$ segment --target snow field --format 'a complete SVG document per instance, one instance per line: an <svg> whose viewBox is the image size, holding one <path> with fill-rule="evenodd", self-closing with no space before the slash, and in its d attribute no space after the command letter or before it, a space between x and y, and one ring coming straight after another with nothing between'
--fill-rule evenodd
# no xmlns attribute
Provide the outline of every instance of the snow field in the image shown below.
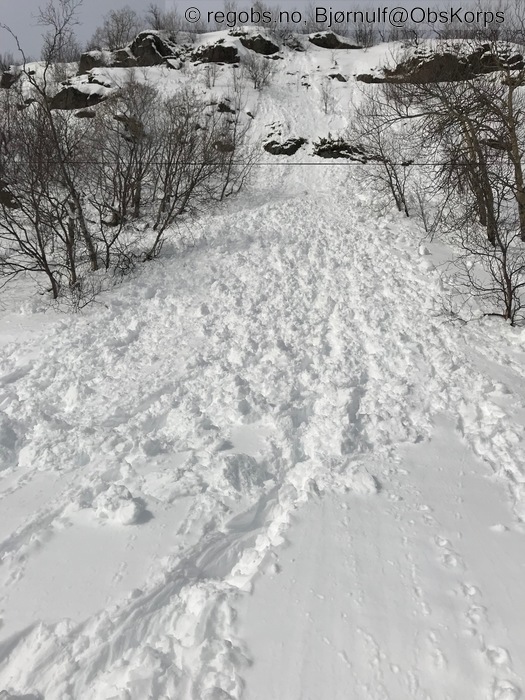
<svg viewBox="0 0 525 700"><path fill-rule="evenodd" d="M0 366L0 558L0 686L14 698L29 694L49 700L238 700L343 698L351 689L358 700L449 699L517 700L524 687L520 549L524 532L523 419L525 415L524 332L490 321L461 327L444 317L437 245L421 253L420 229L396 214L377 217L372 193L363 191L358 168L261 166L252 189L200 224L205 234L190 248L149 265L81 315L26 322L20 341L2 342ZM321 50L294 57L296 75L282 74L263 100L254 95L254 137L267 135L270 123L291 135L319 136L319 83L333 58ZM343 52L340 69L358 72L377 56ZM325 130L347 124L347 95L338 84L339 103ZM298 81L321 66L307 92ZM314 162L301 151L288 162Z"/></svg>

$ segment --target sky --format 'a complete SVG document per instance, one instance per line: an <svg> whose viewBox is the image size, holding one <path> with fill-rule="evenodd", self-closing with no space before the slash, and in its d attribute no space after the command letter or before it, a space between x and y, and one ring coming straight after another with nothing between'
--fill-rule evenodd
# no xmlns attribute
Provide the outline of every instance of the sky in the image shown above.
<svg viewBox="0 0 525 700"><path fill-rule="evenodd" d="M111 10L129 6L142 15L152 3L167 9L176 7L181 14L189 7L196 7L203 12L210 10L221 10L225 7L223 0L158 0L84 0L78 12L80 24L76 29L76 34L83 45L102 22L103 16ZM35 57L39 56L43 29L36 24L38 8L47 4L48 0L0 0L0 23L9 26L17 35L26 53ZM281 8L292 7L305 11L310 4L327 7L343 7L350 9L349 3L341 0L319 1L313 3L309 0L275 0ZM0 53L7 51L14 50L15 46L11 38L4 31L0 36ZM242 7L249 6L251 0L240 0L238 4ZM272 5L271 0L266 0L265 4ZM365 0L366 5L373 0Z"/></svg>
<svg viewBox="0 0 525 700"><path fill-rule="evenodd" d="M151 3L167 9L176 7L181 15L190 7L197 7L203 16L209 10L221 10L225 7L223 0L162 0L109 0L83 0L78 13L80 23L76 29L77 36L82 46L91 37L94 31L102 22L104 15L111 10L129 6L141 14L145 13ZM0 24L8 25L18 37L27 56L39 58L42 41L43 28L37 25L36 20L39 6L47 4L48 0L0 0ZM340 0L274 0L283 9L298 9L304 13L309 6L314 6L337 9L353 10L365 7L388 6L399 6L407 8L418 6L432 6L449 7L453 4L457 7L469 5L473 2L457 0L445 5L443 0L423 3L419 0L362 0L355 2ZM0 31L0 54L9 51L14 51L16 47L11 37L4 31ZM239 0L238 5L243 9L250 5L250 0ZM487 10L496 4L493 0L488 0L486 4ZM272 0L266 0L265 4L273 6Z"/></svg>

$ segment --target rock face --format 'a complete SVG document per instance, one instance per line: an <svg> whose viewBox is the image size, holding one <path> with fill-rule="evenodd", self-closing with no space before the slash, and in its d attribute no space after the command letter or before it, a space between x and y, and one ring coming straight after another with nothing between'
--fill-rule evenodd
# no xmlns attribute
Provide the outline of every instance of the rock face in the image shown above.
<svg viewBox="0 0 525 700"><path fill-rule="evenodd" d="M230 107L232 106L228 105L225 101L220 101L218 104L217 111L221 113L228 113L235 114L235 110Z"/></svg>
<svg viewBox="0 0 525 700"><path fill-rule="evenodd" d="M322 48L331 49L358 49L363 47L345 42L334 33L332 32L320 32L309 36L309 41L313 44Z"/></svg>
<svg viewBox="0 0 525 700"><path fill-rule="evenodd" d="M207 63L226 63L231 64L239 62L239 55L237 47L223 44L223 40L219 40L213 44L204 45L198 48L192 55L192 60Z"/></svg>
<svg viewBox="0 0 525 700"><path fill-rule="evenodd" d="M257 53L268 56L277 53L279 50L279 46L267 38L259 34L239 38L240 42L244 47Z"/></svg>
<svg viewBox="0 0 525 700"><path fill-rule="evenodd" d="M105 56L103 52L99 51L91 51L82 54L80 58L79 65L78 74L84 74L88 72L94 68L106 66Z"/></svg>
<svg viewBox="0 0 525 700"><path fill-rule="evenodd" d="M268 142L263 146L266 151L273 155L292 155L296 153L302 145L308 142L305 138L300 137L298 138L291 138L282 143L273 140Z"/></svg>
<svg viewBox="0 0 525 700"><path fill-rule="evenodd" d="M178 58L180 52L172 40L158 32L152 31L143 31L126 47L112 51L91 51L81 55L78 74L83 74L95 68L104 66L117 67L144 67L164 64L169 59Z"/></svg>
<svg viewBox="0 0 525 700"><path fill-rule="evenodd" d="M97 104L106 99L106 94L95 92L85 92L73 86L67 86L50 99L50 109L67 110L85 109Z"/></svg>
<svg viewBox="0 0 525 700"><path fill-rule="evenodd" d="M136 61L136 65L141 67L159 65L165 63L165 59L169 57L172 58L178 56L174 45L168 39L161 39L158 34L149 32L141 32L133 41L130 45L130 50Z"/></svg>
<svg viewBox="0 0 525 700"><path fill-rule="evenodd" d="M0 179L0 206L12 209L19 208L16 199L7 188L6 183Z"/></svg>
<svg viewBox="0 0 525 700"><path fill-rule="evenodd" d="M10 71L4 71L1 76L0 81L0 88L8 89L18 80L18 76Z"/></svg>
<svg viewBox="0 0 525 700"><path fill-rule="evenodd" d="M367 152L362 146L350 144L341 138L321 138L314 146L313 154L325 158L329 158L338 159L342 158L365 163L370 160L375 161L379 161L382 159L378 156Z"/></svg>
<svg viewBox="0 0 525 700"><path fill-rule="evenodd" d="M494 53L492 47L488 44L483 44L475 49L469 54L461 54L450 51L444 51L431 54L416 54L398 64L392 69L385 68L381 75L365 74L356 76L357 80L367 83L390 82L412 83L417 84L443 82L457 82L470 79L475 76L505 69L516 70L522 70L525 64L522 54L513 54L503 51L498 54Z"/></svg>
<svg viewBox="0 0 525 700"><path fill-rule="evenodd" d="M89 119L97 117L96 116L96 111L92 109L82 109L75 113L74 116L78 118L85 118Z"/></svg>

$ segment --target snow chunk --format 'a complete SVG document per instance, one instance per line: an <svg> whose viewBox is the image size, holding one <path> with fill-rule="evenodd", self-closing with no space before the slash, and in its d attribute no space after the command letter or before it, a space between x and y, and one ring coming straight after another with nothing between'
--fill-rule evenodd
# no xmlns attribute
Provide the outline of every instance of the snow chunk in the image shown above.
<svg viewBox="0 0 525 700"><path fill-rule="evenodd" d="M118 524L127 525L137 524L146 512L145 503L140 499L134 498L130 492L124 485L112 484L107 490L100 494L94 499L93 504L97 517L101 520L107 520Z"/></svg>
<svg viewBox="0 0 525 700"><path fill-rule="evenodd" d="M265 481L272 477L267 470L252 457L245 454L234 454L223 457L225 465L223 473L226 479L235 490L239 492L250 492L253 487L259 487L263 485Z"/></svg>

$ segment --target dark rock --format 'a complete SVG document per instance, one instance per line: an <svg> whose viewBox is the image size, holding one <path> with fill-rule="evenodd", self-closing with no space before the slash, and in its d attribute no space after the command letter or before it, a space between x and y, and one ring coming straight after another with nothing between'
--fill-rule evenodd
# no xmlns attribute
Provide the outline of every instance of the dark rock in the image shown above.
<svg viewBox="0 0 525 700"><path fill-rule="evenodd" d="M76 112L74 116L78 118L95 118L96 116L96 111L91 109L84 109L77 112Z"/></svg>
<svg viewBox="0 0 525 700"><path fill-rule="evenodd" d="M362 146L350 144L341 138L321 138L314 146L313 154L325 158L330 158L337 159L342 158L365 163L370 160L377 161L382 159L378 156L368 153Z"/></svg>
<svg viewBox="0 0 525 700"><path fill-rule="evenodd" d="M470 79L475 76L499 71L503 69L522 70L524 66L523 56L519 54L509 55L494 53L489 45L481 45L475 49L468 55L461 55L449 52L435 53L429 56L420 56L416 55L400 63L392 69L385 68L382 76L367 74L358 75L356 79L366 83L389 82L397 82L417 84L444 82L456 82Z"/></svg>
<svg viewBox="0 0 525 700"><path fill-rule="evenodd" d="M269 56L278 52L280 47L272 41L259 34L252 35L240 38L240 43L246 48L262 55Z"/></svg>
<svg viewBox="0 0 525 700"><path fill-rule="evenodd" d="M338 80L340 82L348 82L348 79L341 74L339 73L333 73L328 75L332 79Z"/></svg>
<svg viewBox="0 0 525 700"><path fill-rule="evenodd" d="M4 181L0 180L0 205L7 208L14 209L19 207L15 197L9 191Z"/></svg>
<svg viewBox="0 0 525 700"><path fill-rule="evenodd" d="M129 136L129 140L133 141L137 141L143 138L145 134L145 130L143 124L137 119L133 117L122 114L118 114L113 116L114 119L124 124L125 129Z"/></svg>
<svg viewBox="0 0 525 700"><path fill-rule="evenodd" d="M341 40L334 32L320 32L309 36L309 41L313 44L319 47L329 49L359 49L363 47L351 44Z"/></svg>
<svg viewBox="0 0 525 700"><path fill-rule="evenodd" d="M273 155L292 155L296 153L303 144L308 143L306 139L300 137L298 138L291 138L282 143L275 141L268 142L263 146L266 151Z"/></svg>
<svg viewBox="0 0 525 700"><path fill-rule="evenodd" d="M72 86L67 86L50 99L50 109L68 110L85 109L101 102L106 99L106 95L98 93L86 93Z"/></svg>
<svg viewBox="0 0 525 700"><path fill-rule="evenodd" d="M234 151L235 147L233 143L232 142L216 141L215 141L214 145L217 150L218 151L222 153L230 153Z"/></svg>
<svg viewBox="0 0 525 700"><path fill-rule="evenodd" d="M118 67L129 68L137 66L137 59L133 56L128 48L118 49L111 54L111 61L110 65L113 67Z"/></svg>
<svg viewBox="0 0 525 700"><path fill-rule="evenodd" d="M220 40L213 44L205 45L198 48L192 55L192 60L207 63L225 63L230 64L237 63L239 59L238 49L234 46L226 46L222 44L222 40Z"/></svg>
<svg viewBox="0 0 525 700"><path fill-rule="evenodd" d="M160 65L166 62L166 58L171 58L176 57L173 44L166 39L163 39L156 33L146 31L138 34L136 38L132 41L129 48L131 53L135 58L138 66L149 66Z"/></svg>
<svg viewBox="0 0 525 700"><path fill-rule="evenodd" d="M360 74L356 76L356 80L359 81L369 84L376 83L384 82L384 79L378 77L371 74Z"/></svg>
<svg viewBox="0 0 525 700"><path fill-rule="evenodd" d="M95 68L106 66L104 54L100 51L90 51L82 54L80 58L79 65L78 74L84 74Z"/></svg>
<svg viewBox="0 0 525 700"><path fill-rule="evenodd" d="M235 110L230 107L226 102L222 101L218 103L218 112L223 113L230 113L235 114Z"/></svg>
<svg viewBox="0 0 525 700"><path fill-rule="evenodd" d="M7 70L2 73L0 80L0 88L7 89L11 88L13 84L17 81L19 76L10 71Z"/></svg>

